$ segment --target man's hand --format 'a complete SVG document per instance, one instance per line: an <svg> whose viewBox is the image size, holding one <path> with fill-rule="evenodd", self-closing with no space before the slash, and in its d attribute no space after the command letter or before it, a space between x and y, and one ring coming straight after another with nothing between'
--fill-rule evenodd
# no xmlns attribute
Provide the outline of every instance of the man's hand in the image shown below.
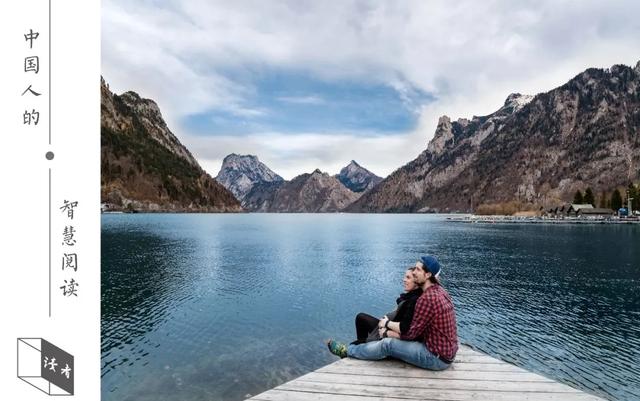
<svg viewBox="0 0 640 401"><path fill-rule="evenodd" d="M389 320L387 316L386 315L379 321L378 326L380 328L385 328L386 325L388 320Z"/></svg>

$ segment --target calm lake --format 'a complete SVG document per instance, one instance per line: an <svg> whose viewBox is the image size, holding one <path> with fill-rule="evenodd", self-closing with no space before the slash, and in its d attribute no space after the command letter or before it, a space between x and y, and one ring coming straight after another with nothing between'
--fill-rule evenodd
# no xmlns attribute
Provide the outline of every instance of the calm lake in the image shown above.
<svg viewBox="0 0 640 401"><path fill-rule="evenodd" d="M360 310L379 316L394 308L394 301L402 289L402 274L423 253L437 254L443 267L441 279L455 301L460 342L522 367L610 399L640 400L640 225L532 225L451 223L444 216L424 215L298 214L115 214L102 216L102 400L125 400L242 400L336 360L322 342L329 337L351 342L355 336L353 319Z"/></svg>

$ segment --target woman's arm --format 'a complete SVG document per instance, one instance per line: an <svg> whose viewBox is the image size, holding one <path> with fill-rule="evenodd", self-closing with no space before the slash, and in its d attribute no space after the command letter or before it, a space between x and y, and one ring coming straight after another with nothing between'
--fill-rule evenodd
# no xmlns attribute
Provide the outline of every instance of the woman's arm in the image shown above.
<svg viewBox="0 0 640 401"><path fill-rule="evenodd" d="M379 336L381 339L386 337L395 338L400 338L400 334L384 327L379 327L378 332Z"/></svg>
<svg viewBox="0 0 640 401"><path fill-rule="evenodd" d="M399 335L401 333L400 328L400 322L394 322L389 320L387 316L384 316L380 321L379 325L377 326L380 328L387 329L389 333L394 332L392 333L396 333Z"/></svg>
<svg viewBox="0 0 640 401"><path fill-rule="evenodd" d="M385 316L386 320L381 320L379 327L384 327L395 332L400 334L408 332L413 318L416 300L417 299L411 299L405 301L400 304L397 310L396 319ZM393 321L386 322L390 319L397 320Z"/></svg>

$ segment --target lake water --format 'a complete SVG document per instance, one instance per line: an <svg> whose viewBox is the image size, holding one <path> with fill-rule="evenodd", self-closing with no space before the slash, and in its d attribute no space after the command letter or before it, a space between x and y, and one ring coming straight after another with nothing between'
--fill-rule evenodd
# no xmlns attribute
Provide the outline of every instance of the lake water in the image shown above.
<svg viewBox="0 0 640 401"><path fill-rule="evenodd" d="M628 400L640 397L640 225L567 226L451 223L444 216L422 215L296 214L130 214L102 216L102 400L242 400L336 360L322 342L329 337L352 342L354 335L353 317L361 310L379 316L393 308L405 269L423 253L437 254L443 266L442 280L454 299L461 342L522 367L607 398Z"/></svg>

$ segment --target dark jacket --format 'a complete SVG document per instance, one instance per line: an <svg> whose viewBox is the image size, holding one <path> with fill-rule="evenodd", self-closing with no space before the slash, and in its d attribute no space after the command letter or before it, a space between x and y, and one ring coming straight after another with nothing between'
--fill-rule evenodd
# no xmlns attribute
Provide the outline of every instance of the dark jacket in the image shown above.
<svg viewBox="0 0 640 401"><path fill-rule="evenodd" d="M402 293L396 300L397 305L396 309L386 314L390 321L400 322L400 329L401 333L405 333L409 330L413 318L416 301L421 296L423 291L420 287L407 293ZM366 342L380 340L380 337L377 328L370 332Z"/></svg>
<svg viewBox="0 0 640 401"><path fill-rule="evenodd" d="M400 332L405 334L409 330L413 318L416 301L421 296L423 291L420 287L408 293L403 293L396 301L398 306L394 317L392 318L387 315L392 321L400 323Z"/></svg>

